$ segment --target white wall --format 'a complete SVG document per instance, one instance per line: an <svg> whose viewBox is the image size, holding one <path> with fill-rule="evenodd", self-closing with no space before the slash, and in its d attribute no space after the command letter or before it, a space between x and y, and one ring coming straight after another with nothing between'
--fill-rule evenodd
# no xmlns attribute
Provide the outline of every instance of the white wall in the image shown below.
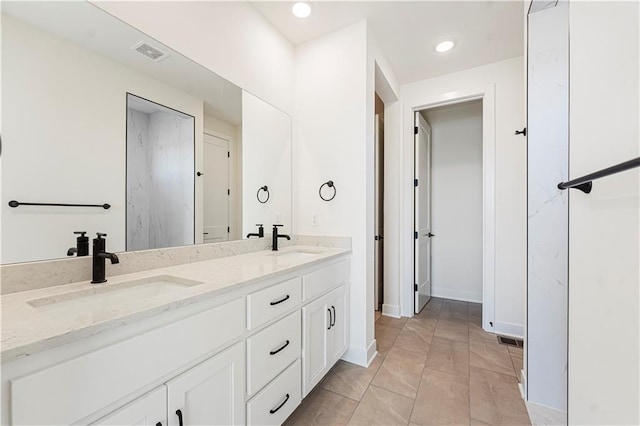
<svg viewBox="0 0 640 426"><path fill-rule="evenodd" d="M432 274L431 286L432 296L482 303L482 247L483 224L482 151L482 101L473 101L466 103L426 110L424 115L431 126L431 228L435 236L432 240Z"/></svg>
<svg viewBox="0 0 640 426"><path fill-rule="evenodd" d="M639 315L640 279L640 170L636 169L594 181L592 192L588 195L570 189L569 247L569 424L640 424L640 319ZM639 101L640 79L640 8L638 2L571 2L570 7L570 177L575 178L640 156Z"/></svg>
<svg viewBox="0 0 640 426"><path fill-rule="evenodd" d="M568 240L568 193L557 188L557 183L568 179L569 126L569 84L568 80L569 40L568 2L563 1L552 7L533 13L529 17L528 78L528 176L527 183L528 205L528 245L527 252L528 264L527 307L527 367L525 371L527 376L528 401L565 412L567 408L567 382Z"/></svg>
<svg viewBox="0 0 640 426"><path fill-rule="evenodd" d="M290 114L293 110L293 70L294 50L292 45L278 32L247 2L223 2L209 1L205 2L157 1L91 1L101 8L207 68L240 87Z"/></svg>
<svg viewBox="0 0 640 426"><path fill-rule="evenodd" d="M509 334L522 335L524 318L524 297L526 274L526 195L523 189L526 185L526 170L525 139L520 136L514 136L514 130L524 127L523 102L523 56L404 85L401 90L403 123L412 123L411 115L413 108L423 106L429 99L446 97L455 98L456 92L471 91L489 85L495 85L495 228L495 331ZM412 125L403 124L401 130L390 129L387 121L386 141L401 150L402 164L394 172L400 193L399 211L390 213L400 217L401 228L399 235L406 237L400 239L400 278L398 282L403 315L412 316L412 269L413 241L409 236L413 233L413 158ZM399 134L401 139L393 141Z"/></svg>
<svg viewBox="0 0 640 426"><path fill-rule="evenodd" d="M282 224L279 234L291 234L293 229L292 218L292 121L290 116L258 98L243 91L242 126L243 141L242 150L242 173L243 191L242 195L243 215L243 235L257 231L256 224L264 224L266 234L271 231L273 224ZM264 203L259 202L257 197L258 189L267 185L269 196L264 191L260 191L260 198Z"/></svg>
<svg viewBox="0 0 640 426"><path fill-rule="evenodd" d="M2 225L3 263L8 263L64 257L68 248L76 245L73 231L84 230L93 236L97 231L108 233L107 250L122 252L125 248L125 177L126 93L130 92L197 117L196 122L196 144L202 144L202 101L105 58L49 35L9 17L2 16L3 71L2 90L3 102L13 107L3 109ZM12 199L33 202L108 203L112 206L109 210L94 208L8 207L7 202Z"/></svg>
<svg viewBox="0 0 640 426"><path fill-rule="evenodd" d="M295 233L309 235L352 236L352 249L350 307L351 311L350 348L347 358L366 365L368 347L373 341L373 336L367 336L367 313L373 317L372 302L368 304L367 247L366 236L369 230L365 221L367 217L367 107L367 44L366 22L362 22L298 46L296 50L294 136L296 143L294 154L294 191ZM336 198L328 203L318 197L318 188L327 180L334 180L337 192ZM311 225L312 214L317 214L317 225ZM373 88L370 99L373 112ZM371 298L374 293L371 280Z"/></svg>

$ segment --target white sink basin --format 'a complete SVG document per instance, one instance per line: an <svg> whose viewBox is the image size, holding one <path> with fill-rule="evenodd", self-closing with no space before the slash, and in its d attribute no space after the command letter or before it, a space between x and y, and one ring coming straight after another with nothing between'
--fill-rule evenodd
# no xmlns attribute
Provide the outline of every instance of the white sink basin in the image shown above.
<svg viewBox="0 0 640 426"><path fill-rule="evenodd" d="M177 295L190 287L201 283L196 281L186 280L179 278L165 275L113 284L99 284L92 288L56 296L28 301L28 304L39 310L60 310L69 309L87 311L92 311L115 308L133 300L143 300L162 295L173 294Z"/></svg>
<svg viewBox="0 0 640 426"><path fill-rule="evenodd" d="M270 255L276 257L277 260L292 261L304 260L322 253L322 252L306 250L292 250L288 251L277 252Z"/></svg>

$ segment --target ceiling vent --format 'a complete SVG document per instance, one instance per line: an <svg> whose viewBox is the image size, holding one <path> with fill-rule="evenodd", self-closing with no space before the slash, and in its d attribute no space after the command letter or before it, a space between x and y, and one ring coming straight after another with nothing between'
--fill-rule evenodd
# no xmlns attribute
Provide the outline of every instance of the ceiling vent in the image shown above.
<svg viewBox="0 0 640 426"><path fill-rule="evenodd" d="M145 42L141 41L132 47L131 49L134 50L155 62L159 62L165 59L170 56L170 55L159 50Z"/></svg>

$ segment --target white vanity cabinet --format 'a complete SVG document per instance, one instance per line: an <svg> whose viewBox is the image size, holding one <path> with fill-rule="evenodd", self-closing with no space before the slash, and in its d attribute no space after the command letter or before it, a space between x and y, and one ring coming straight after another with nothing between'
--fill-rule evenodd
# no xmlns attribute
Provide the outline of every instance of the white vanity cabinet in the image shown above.
<svg viewBox="0 0 640 426"><path fill-rule="evenodd" d="M244 348L242 343L238 343L233 346L199 364L159 387L97 421L93 425L112 426L151 426L222 425L243 424L245 415L243 386L245 373L244 364Z"/></svg>
<svg viewBox="0 0 640 426"><path fill-rule="evenodd" d="M348 348L348 295L349 261L345 255L273 277L215 296L95 335L81 338L66 344L3 364L2 391L2 423L15 425L72 424L172 426L202 425L282 424Z"/></svg>
<svg viewBox="0 0 640 426"><path fill-rule="evenodd" d="M168 425L173 426L208 425L228 425L245 424L244 389L245 372L244 363L244 348L242 343L237 343L232 347L196 366L172 380L166 383L167 391Z"/></svg>
<svg viewBox="0 0 640 426"><path fill-rule="evenodd" d="M328 293L305 305L302 310L303 322L303 398L307 395L320 381L347 349L348 341L348 309L346 287L346 283L348 279L348 265L344 262L340 262L322 270L317 271L304 277L305 295L310 294L316 295L318 286L325 289L339 286ZM311 286L308 290L306 286Z"/></svg>

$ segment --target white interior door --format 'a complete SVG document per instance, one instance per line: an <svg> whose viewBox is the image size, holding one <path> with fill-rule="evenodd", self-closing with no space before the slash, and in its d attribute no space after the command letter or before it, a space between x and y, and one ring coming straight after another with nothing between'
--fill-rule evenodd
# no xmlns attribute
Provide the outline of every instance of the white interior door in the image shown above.
<svg viewBox="0 0 640 426"><path fill-rule="evenodd" d="M419 313L431 297L431 245L430 240L433 235L431 229L431 129L428 123L417 111L414 116L416 129L414 141L415 147L415 162L414 175L416 180L414 188L414 235L415 239L414 260L414 291L415 313Z"/></svg>
<svg viewBox="0 0 640 426"><path fill-rule="evenodd" d="M374 194L375 211L374 216L374 229L375 234L374 253L375 264L374 269L374 310L381 310L383 285L383 237L384 233L383 226L383 211L382 206L383 200L382 196L383 192L383 172L384 174L383 152L384 124L379 114L375 114L375 174L374 183L375 187Z"/></svg>
<svg viewBox="0 0 640 426"><path fill-rule="evenodd" d="M203 242L209 243L229 240L229 153L229 141L209 134L204 134L204 142L203 153L204 157L203 184L204 188L203 203Z"/></svg>

